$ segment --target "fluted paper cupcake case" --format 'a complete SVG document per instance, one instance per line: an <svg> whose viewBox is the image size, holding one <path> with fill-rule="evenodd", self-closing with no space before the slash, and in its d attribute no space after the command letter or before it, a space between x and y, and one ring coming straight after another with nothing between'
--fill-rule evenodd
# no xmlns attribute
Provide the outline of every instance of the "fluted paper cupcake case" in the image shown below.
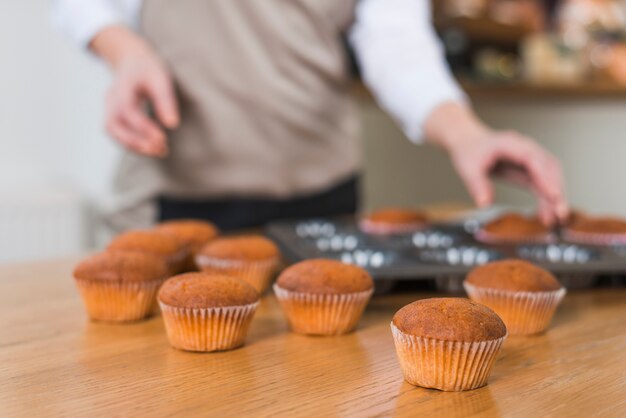
<svg viewBox="0 0 626 418"><path fill-rule="evenodd" d="M275 284L273 288L279 302L293 331L297 333L312 335L335 335L348 333L356 327L370 298L373 293L373 289L367 291L344 294L319 294L295 292L286 290Z"/></svg>
<svg viewBox="0 0 626 418"><path fill-rule="evenodd" d="M606 246L611 245L626 245L626 234L614 234L592 233L575 231L568 229L563 229L563 237L565 241L580 244L602 245Z"/></svg>
<svg viewBox="0 0 626 418"><path fill-rule="evenodd" d="M159 301L160 306L170 344L174 347L185 351L207 352L229 350L243 345L256 309L259 302L247 305L211 308L182 308L171 306Z"/></svg>
<svg viewBox="0 0 626 418"><path fill-rule="evenodd" d="M465 282L464 287L470 298L475 301L489 307L499 315L505 324L510 335L529 335L543 332L547 329L559 304L567 292L564 287L554 291L531 292L517 291L506 291L479 287Z"/></svg>
<svg viewBox="0 0 626 418"><path fill-rule="evenodd" d="M76 283L85 305L88 315L92 320L112 322L120 322L141 320L151 315L155 311L157 293L164 280L134 282L130 281L114 282L109 282L98 280L76 279Z"/></svg>
<svg viewBox="0 0 626 418"><path fill-rule="evenodd" d="M381 235L397 234L410 233L425 229L425 224L389 224L377 222L373 222L366 219L364 219L359 222L359 228L364 232L368 234Z"/></svg>
<svg viewBox="0 0 626 418"><path fill-rule="evenodd" d="M251 285L261 294L266 291L279 268L280 264L280 258L278 257L269 260L257 261L249 261L227 260L209 257L204 255L196 255L196 263L201 271L212 273L221 274L240 278Z"/></svg>
<svg viewBox="0 0 626 418"><path fill-rule="evenodd" d="M486 244L548 244L554 242L555 238L552 233L529 236L521 238L517 238L502 236L480 229L474 233L475 239L480 242Z"/></svg>
<svg viewBox="0 0 626 418"><path fill-rule="evenodd" d="M405 380L413 385L428 388L432 388L447 391L461 391L475 389L486 385L499 350L507 335L495 340L472 342L466 342L450 341L426 338L407 334L398 329L392 322L391 328L398 357Z"/></svg>

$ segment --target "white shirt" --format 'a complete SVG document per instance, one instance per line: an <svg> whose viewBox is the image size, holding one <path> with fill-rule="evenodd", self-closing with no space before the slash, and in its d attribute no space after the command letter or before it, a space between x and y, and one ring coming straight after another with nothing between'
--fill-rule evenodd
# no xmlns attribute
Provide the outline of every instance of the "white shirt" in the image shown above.
<svg viewBox="0 0 626 418"><path fill-rule="evenodd" d="M391 114L401 126L408 137L414 142L421 142L424 123L432 111L445 102L464 102L466 98L452 77L445 61L441 46L432 27L430 0L362 0L357 3L356 19L349 31L349 40L355 51L364 81L374 94L381 107ZM85 47L95 35L105 27L114 24L124 24L134 29L138 29L142 0L53 0L53 20L77 44Z"/></svg>

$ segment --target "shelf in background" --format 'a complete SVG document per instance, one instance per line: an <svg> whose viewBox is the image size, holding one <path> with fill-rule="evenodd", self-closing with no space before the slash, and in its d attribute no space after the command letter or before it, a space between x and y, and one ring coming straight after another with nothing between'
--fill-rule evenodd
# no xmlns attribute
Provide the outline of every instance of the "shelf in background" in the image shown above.
<svg viewBox="0 0 626 418"><path fill-rule="evenodd" d="M518 81L509 83L499 82L485 82L461 80L460 84L470 97L476 99L569 99L584 100L607 99L626 99L626 87L606 82L593 82L571 85L544 85ZM354 81L352 88L352 95L360 100L375 100L368 88L361 81Z"/></svg>
<svg viewBox="0 0 626 418"><path fill-rule="evenodd" d="M537 84L520 81L507 83L483 82L465 80L461 80L461 85L470 97L477 98L558 98L592 99L599 98L622 98L626 99L626 86L623 86L608 82L592 82L576 84Z"/></svg>
<svg viewBox="0 0 626 418"><path fill-rule="evenodd" d="M435 21L435 26L439 32L454 28L459 30L466 34L471 40L479 42L487 42L491 44L508 45L516 45L525 37L534 31L523 26L501 23L488 18L476 18L459 17L455 18L437 18Z"/></svg>

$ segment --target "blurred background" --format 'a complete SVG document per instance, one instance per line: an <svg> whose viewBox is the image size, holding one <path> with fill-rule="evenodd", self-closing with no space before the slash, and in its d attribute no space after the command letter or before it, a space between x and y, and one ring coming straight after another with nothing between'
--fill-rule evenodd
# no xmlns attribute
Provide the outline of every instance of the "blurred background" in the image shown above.
<svg viewBox="0 0 626 418"><path fill-rule="evenodd" d="M450 64L481 116L494 127L516 129L537 139L562 160L570 199L574 207L600 213L626 214L626 195L623 184L626 174L626 0L435 0L433 22L443 41ZM119 150L103 131L103 98L109 79L107 69L91 56L74 48L51 26L48 0L0 0L0 51L3 61L0 79L0 241L0 262L48 258L78 253L96 246L106 237L99 215L111 204L110 182ZM446 157L435 149L410 144L390 119L378 109L365 88L355 79L354 95L361 108L366 165L364 187L365 209L391 205L471 204L469 199ZM513 188L498 188L498 203L525 206L532 205L532 197Z"/></svg>

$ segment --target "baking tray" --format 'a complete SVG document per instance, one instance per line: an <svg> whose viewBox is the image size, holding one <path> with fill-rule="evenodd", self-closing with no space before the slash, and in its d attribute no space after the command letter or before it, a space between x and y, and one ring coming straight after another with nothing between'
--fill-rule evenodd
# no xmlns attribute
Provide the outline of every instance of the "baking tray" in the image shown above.
<svg viewBox="0 0 626 418"><path fill-rule="evenodd" d="M450 291L459 291L464 277L474 267L490 261L507 258L523 258L552 271L569 289L590 287L600 275L617 275L626 274L626 247L605 247L576 244L558 241L548 244L488 245L476 241L472 233L480 223L472 218L459 223L434 224L423 230L407 234L380 236L362 233L353 218L321 218L316 219L276 222L269 225L266 232L280 247L289 263L312 258L330 258L361 266L367 270L375 280L434 280L438 288Z"/></svg>

